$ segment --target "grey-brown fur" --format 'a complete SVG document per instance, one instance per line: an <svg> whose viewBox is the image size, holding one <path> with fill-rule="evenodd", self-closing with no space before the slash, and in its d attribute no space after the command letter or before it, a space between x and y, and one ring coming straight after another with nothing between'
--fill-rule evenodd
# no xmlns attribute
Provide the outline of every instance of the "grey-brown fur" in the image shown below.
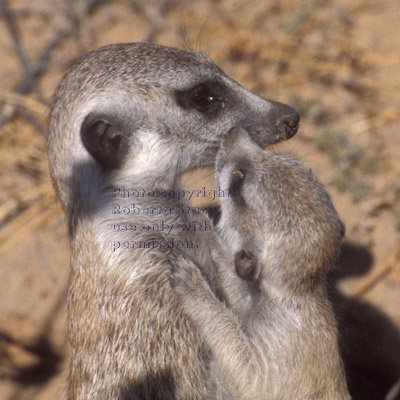
<svg viewBox="0 0 400 400"><path fill-rule="evenodd" d="M143 43L111 45L89 53L67 73L54 94L50 119L49 154L50 170L55 188L67 216L71 239L71 280L68 298L68 330L71 353L68 389L68 399L199 399L212 398L207 387L209 354L196 328L183 312L176 296L166 277L170 267L167 248L150 248L112 249L112 242L162 240L172 238L192 241L200 247L190 252L199 264L207 266L201 271L218 294L218 280L213 264L205 261L212 259L218 262L218 244L214 242L214 232L181 232L178 225L197 218L190 215L112 214L112 205L144 207L157 206L174 209L178 200L160 197L163 190L177 189L177 178L183 171L214 163L220 139L229 129L238 124L245 125L256 142L265 145L291 137L297 130L298 114L288 106L265 99L248 91L224 74L222 70L205 57L196 53ZM154 190L158 198L112 198L113 187L123 188ZM175 227L169 232L144 232L141 227L163 222ZM111 224L136 224L137 232L113 232Z"/></svg>
<svg viewBox="0 0 400 400"><path fill-rule="evenodd" d="M231 197L221 199L222 216L218 225L223 242L234 256L235 272L232 264L229 270L220 270L223 288L238 299L229 308L216 298L192 261L178 255L171 279L172 285L180 297L184 310L200 330L213 355L213 382L220 397L251 400L271 399L282 400L349 400L344 371L338 349L336 323L324 287L326 273L335 261L344 228L329 196L308 170L292 159L265 151L255 144L243 129L238 128L223 141L216 162L218 184L231 190Z"/></svg>

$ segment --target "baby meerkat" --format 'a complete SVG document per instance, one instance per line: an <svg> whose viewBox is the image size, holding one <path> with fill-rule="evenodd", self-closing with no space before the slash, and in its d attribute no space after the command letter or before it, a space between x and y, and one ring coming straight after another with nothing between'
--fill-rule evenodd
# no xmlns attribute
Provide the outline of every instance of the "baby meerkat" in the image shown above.
<svg viewBox="0 0 400 400"><path fill-rule="evenodd" d="M298 162L286 156L269 153L254 143L244 129L236 128L222 141L216 162L216 178L218 186L230 188L230 196L221 200L221 218L217 226L220 238L233 257L231 270L221 270L222 286L230 299L240 299L240 303L233 301L228 307L216 298L192 261L176 255L171 273L171 284L179 295L185 312L197 326L213 354L214 382L219 398L295 400L303 399L344 400L349 399L343 365L339 355L336 324L330 304L325 293L325 276L338 255L341 238L344 234L344 226L327 193L311 173Z"/></svg>

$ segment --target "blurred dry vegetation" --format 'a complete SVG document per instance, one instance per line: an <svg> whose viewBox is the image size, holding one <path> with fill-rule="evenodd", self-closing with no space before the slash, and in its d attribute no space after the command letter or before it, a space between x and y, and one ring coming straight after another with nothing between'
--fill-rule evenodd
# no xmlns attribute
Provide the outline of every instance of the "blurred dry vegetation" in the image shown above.
<svg viewBox="0 0 400 400"><path fill-rule="evenodd" d="M400 9L397 0L356 0L352 1L302 0L287 2L276 0L209 0L194 2L182 0L122 0L118 1L82 0L1 0L0 21L0 283L0 399L56 399L62 392L67 355L65 324L65 299L69 265L68 243L64 219L51 187L46 155L48 105L55 87L67 69L84 53L99 46L115 42L146 41L203 51L240 83L261 95L293 105L301 112L302 120L298 134L288 142L274 147L274 151L284 152L296 156L311 168L328 189L347 226L347 240L340 266L343 272L335 287L343 301L354 301L374 309L393 329L398 345L400 324ZM400 364L400 353L381 356L396 357ZM380 337L385 340L385 330L381 328Z"/></svg>

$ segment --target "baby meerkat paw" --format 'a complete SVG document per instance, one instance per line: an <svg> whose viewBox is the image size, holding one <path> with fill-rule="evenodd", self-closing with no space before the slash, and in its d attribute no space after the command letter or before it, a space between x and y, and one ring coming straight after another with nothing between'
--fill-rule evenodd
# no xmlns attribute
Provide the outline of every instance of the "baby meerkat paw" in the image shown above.
<svg viewBox="0 0 400 400"><path fill-rule="evenodd" d="M183 294L194 291L199 287L199 285L203 284L204 280L198 268L193 261L186 257L181 253L175 251L171 251L169 258L171 265L169 277L170 283L173 289L178 293Z"/></svg>

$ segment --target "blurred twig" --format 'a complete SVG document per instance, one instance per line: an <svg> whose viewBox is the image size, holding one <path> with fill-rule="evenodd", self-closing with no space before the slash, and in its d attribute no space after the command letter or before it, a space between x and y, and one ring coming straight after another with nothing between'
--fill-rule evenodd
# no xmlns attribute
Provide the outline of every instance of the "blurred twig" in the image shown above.
<svg viewBox="0 0 400 400"><path fill-rule="evenodd" d="M30 73L26 74L25 75L21 82L20 82L12 88L12 91L20 95L27 93L36 83L35 78L47 69L50 55L54 48L56 48L61 41L65 38L68 33L66 29L61 29L56 32L54 36L45 46L37 60L30 69ZM9 112L5 115L0 115L0 127L10 118L14 115L16 111L19 107L15 107L11 112ZM43 104L47 104L47 100L46 102Z"/></svg>
<svg viewBox="0 0 400 400"><path fill-rule="evenodd" d="M56 206L55 200L53 195L45 194L41 199L37 201L29 208L20 214L8 225L2 231L0 237L0 253L4 252L19 242L29 233L33 230L38 228L45 223L53 218L59 211L59 210Z"/></svg>
<svg viewBox="0 0 400 400"><path fill-rule="evenodd" d="M35 77L39 75L47 69L48 65L49 58L51 53L60 43L68 34L68 29L58 29L53 37L45 46L42 51L37 60L32 67L32 70ZM16 93L23 94L30 90L32 86L32 80L26 76L20 83L16 85L13 89Z"/></svg>
<svg viewBox="0 0 400 400"><path fill-rule="evenodd" d="M37 95L41 102L47 104L48 102L38 86L35 78L35 74L26 56L24 48L20 38L20 34L17 25L15 21L13 12L9 8L7 0L0 0L0 11L14 44L15 50L27 80L29 80L31 88Z"/></svg>
<svg viewBox="0 0 400 400"><path fill-rule="evenodd" d="M395 265L400 259L400 241L394 251L389 258L370 275L363 283L358 286L353 294L354 297L358 298L363 296L369 291L385 276L392 270Z"/></svg>
<svg viewBox="0 0 400 400"><path fill-rule="evenodd" d="M10 105L22 107L30 111L37 116L41 116L45 114L48 108L40 102L36 100L25 95L22 95L16 92L9 92L3 91L5 92L0 92L0 101Z"/></svg>

